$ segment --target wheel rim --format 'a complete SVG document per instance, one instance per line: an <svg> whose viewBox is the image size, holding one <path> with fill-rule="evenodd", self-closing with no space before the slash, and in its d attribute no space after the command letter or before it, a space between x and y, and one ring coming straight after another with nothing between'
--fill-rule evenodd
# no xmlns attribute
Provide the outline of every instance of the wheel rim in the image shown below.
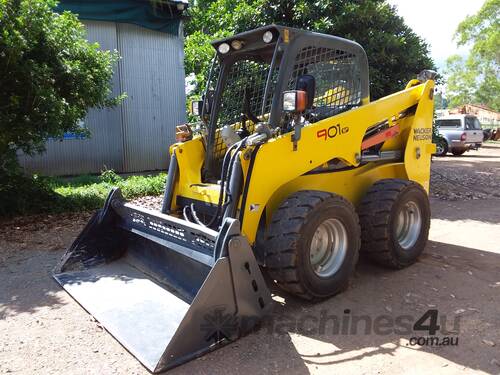
<svg viewBox="0 0 500 375"><path fill-rule="evenodd" d="M337 219L327 219L319 225L313 236L310 247L310 262L315 274L321 277L330 277L338 271L342 264L346 255L347 249L347 232L344 225Z"/></svg>
<svg viewBox="0 0 500 375"><path fill-rule="evenodd" d="M422 219L420 210L417 204L412 201L408 201L401 209L397 215L396 224L396 239L401 247L406 250L411 248L417 241L420 234L422 223Z"/></svg>
<svg viewBox="0 0 500 375"><path fill-rule="evenodd" d="M437 151L436 149L438 155L439 155L443 154L444 150L444 146L443 146L442 142L438 142L436 146Z"/></svg>

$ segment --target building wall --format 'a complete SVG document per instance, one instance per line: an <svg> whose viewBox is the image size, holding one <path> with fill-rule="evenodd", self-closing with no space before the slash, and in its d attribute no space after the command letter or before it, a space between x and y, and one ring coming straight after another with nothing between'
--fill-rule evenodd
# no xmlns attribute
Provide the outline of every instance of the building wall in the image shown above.
<svg viewBox="0 0 500 375"><path fill-rule="evenodd" d="M84 120L84 125L92 132L89 139L48 140L45 154L29 157L20 154L20 162L27 171L48 175L70 175L88 173L97 173L106 168L122 172L133 172L151 170L166 169L168 162L168 148L175 140L175 126L186 121L185 108L183 53L183 38L142 28L134 25L95 21L83 21L86 26L89 41L97 41L103 49L118 50L122 58L115 70L113 81L113 94L126 93L127 97L121 105L113 109L98 110L92 109Z"/></svg>
<svg viewBox="0 0 500 375"><path fill-rule="evenodd" d="M500 113L490 109L481 106L468 104L457 108L451 109L449 111L450 114L458 113L467 114L472 114L476 116L482 125L493 125L495 126L500 125Z"/></svg>
<svg viewBox="0 0 500 375"><path fill-rule="evenodd" d="M169 36L132 25L124 24L118 24L118 49L122 57L120 64L120 81L122 89L128 96L122 105L124 145L124 167L126 171L139 171L166 168L168 157L168 147L175 142L175 126L186 122L183 55L183 44L182 39Z"/></svg>

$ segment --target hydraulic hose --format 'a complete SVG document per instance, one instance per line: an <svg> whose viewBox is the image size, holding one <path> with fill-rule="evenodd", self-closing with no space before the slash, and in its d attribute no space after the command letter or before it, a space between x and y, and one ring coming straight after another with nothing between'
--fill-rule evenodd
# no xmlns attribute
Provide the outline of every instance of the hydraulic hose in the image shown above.
<svg viewBox="0 0 500 375"><path fill-rule="evenodd" d="M220 189L219 198L217 209L215 214L208 224L208 226L212 226L223 212L222 208L227 205L226 199L230 199L231 195L226 183L229 179L231 175L233 165L235 158L239 157L238 154L239 152L245 145L246 138L231 147L226 154L225 157L228 156L229 160L228 164L225 169L223 164L222 173L226 174L222 177ZM235 147L235 151L231 156L231 153Z"/></svg>
<svg viewBox="0 0 500 375"><path fill-rule="evenodd" d="M223 208L230 202L224 202L226 198L230 198L230 193L226 185L226 180L230 179L233 164L239 152L245 145L246 137L244 139L228 148L225 154L221 171L221 176L219 198L216 211L214 215L207 224L202 222L197 215L193 204L184 207L183 212L184 220L191 221L187 214L187 209L189 208L192 217L197 224L207 227L212 227L220 216L223 211ZM231 154L235 148L236 150L232 156Z"/></svg>

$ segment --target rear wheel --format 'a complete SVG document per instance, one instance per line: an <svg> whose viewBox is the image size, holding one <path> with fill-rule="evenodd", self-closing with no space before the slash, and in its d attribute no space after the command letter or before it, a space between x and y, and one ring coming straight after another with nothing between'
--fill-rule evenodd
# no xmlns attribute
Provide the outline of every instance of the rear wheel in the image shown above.
<svg viewBox="0 0 500 375"><path fill-rule="evenodd" d="M464 149L452 149L452 154L455 156L459 156L465 153L466 150Z"/></svg>
<svg viewBox="0 0 500 375"><path fill-rule="evenodd" d="M427 241L430 224L430 210L428 197L426 191L418 184L411 181L396 179L387 179L376 182L368 191L362 201L358 210L359 214L362 234L362 240L361 251L380 264L394 268L403 268L415 262L424 249Z"/></svg>
<svg viewBox="0 0 500 375"><path fill-rule="evenodd" d="M266 244L266 268L270 277L283 289L302 298L310 300L324 298L334 295L346 288L357 261L360 242L360 231L357 214L352 204L340 196L320 191L300 191L293 194L284 201L274 214L268 232Z"/></svg>

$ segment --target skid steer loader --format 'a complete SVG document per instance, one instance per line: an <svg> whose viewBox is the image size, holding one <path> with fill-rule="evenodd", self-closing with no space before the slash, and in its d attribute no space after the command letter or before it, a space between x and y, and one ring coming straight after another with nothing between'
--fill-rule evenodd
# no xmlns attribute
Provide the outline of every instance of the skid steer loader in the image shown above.
<svg viewBox="0 0 500 375"><path fill-rule="evenodd" d="M239 337L249 331L272 306L272 299L261 270L283 290L306 300L327 298L345 289L360 252L384 265L400 269L415 262L425 246L430 223L428 196L431 154L435 152L432 133L434 71L423 71L401 91L370 103L367 57L362 47L354 42L337 37L271 25L212 42L216 52L202 100L192 102L192 112L200 117L198 122L177 127L178 142L170 147L170 162L161 213L126 203L117 188L111 192L103 208L96 213L66 253L54 272L55 279L119 341L151 371L158 372L180 364Z"/></svg>

